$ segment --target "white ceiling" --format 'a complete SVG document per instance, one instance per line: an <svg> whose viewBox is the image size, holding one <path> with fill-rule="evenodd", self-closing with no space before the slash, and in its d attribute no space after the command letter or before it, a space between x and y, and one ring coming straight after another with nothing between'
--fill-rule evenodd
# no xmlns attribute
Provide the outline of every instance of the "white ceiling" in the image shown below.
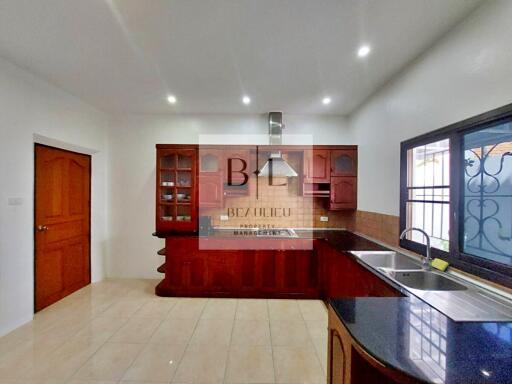
<svg viewBox="0 0 512 384"><path fill-rule="evenodd" d="M314 113L347 114L472 11L481 1L475 0L179 0L0 0L0 55L33 72L103 110L115 113L260 113L276 110L292 113ZM361 43L369 43L373 50L364 61L357 57L356 51ZM177 95L178 103L171 107L164 97L169 93ZM249 94L253 101L249 107L239 101L243 94ZM321 105L323 95L331 95L332 103L327 106Z"/></svg>

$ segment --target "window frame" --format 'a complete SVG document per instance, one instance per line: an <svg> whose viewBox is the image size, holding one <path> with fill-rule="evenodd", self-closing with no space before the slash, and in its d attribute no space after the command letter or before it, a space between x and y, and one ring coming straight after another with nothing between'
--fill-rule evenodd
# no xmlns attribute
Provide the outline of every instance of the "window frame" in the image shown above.
<svg viewBox="0 0 512 384"><path fill-rule="evenodd" d="M449 242L449 252L435 248L431 249L433 257L438 257L447 261L457 269L512 288L512 266L509 266L462 252L462 235L460 217L462 217L464 208L464 198L461 194L464 187L464 168L460 160L462 156L463 136L469 133L487 128L505 121L512 121L512 103L504 106L416 137L401 142L400 157L400 215L399 219L400 233L407 227L407 209L406 204L408 200L407 176L408 160L407 151L413 148L449 138L450 158L450 185L449 190L450 194L449 213L450 217ZM408 239L400 239L399 243L400 247L425 255L425 245Z"/></svg>

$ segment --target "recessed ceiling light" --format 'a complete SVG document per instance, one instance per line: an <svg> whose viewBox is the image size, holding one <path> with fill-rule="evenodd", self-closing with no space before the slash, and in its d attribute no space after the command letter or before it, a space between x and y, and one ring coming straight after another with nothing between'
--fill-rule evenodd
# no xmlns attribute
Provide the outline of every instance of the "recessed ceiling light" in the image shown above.
<svg viewBox="0 0 512 384"><path fill-rule="evenodd" d="M359 57L363 58L364 57L365 57L370 53L371 49L368 45L364 45L359 48L357 53Z"/></svg>
<svg viewBox="0 0 512 384"><path fill-rule="evenodd" d="M177 102L177 98L173 95L168 95L167 98L168 103L171 104L175 104Z"/></svg>
<svg viewBox="0 0 512 384"><path fill-rule="evenodd" d="M325 105L326 105L330 104L332 100L331 99L330 97L325 97L322 99L322 103Z"/></svg>
<svg viewBox="0 0 512 384"><path fill-rule="evenodd" d="M242 100L243 104L248 105L251 103L251 100L249 96L243 96Z"/></svg>

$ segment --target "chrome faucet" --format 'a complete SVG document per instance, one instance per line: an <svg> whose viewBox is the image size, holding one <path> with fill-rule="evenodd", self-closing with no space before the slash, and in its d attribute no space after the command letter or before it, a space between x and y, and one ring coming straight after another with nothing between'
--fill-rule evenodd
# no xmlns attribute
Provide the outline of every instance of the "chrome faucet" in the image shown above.
<svg viewBox="0 0 512 384"><path fill-rule="evenodd" d="M415 227L410 227L405 229L404 229L400 236L400 240L404 238L407 232L416 231L417 231L423 234L426 240L426 254L424 259L422 263L422 266L424 270L431 270L431 264L432 258L431 254L430 239L429 235L423 230Z"/></svg>

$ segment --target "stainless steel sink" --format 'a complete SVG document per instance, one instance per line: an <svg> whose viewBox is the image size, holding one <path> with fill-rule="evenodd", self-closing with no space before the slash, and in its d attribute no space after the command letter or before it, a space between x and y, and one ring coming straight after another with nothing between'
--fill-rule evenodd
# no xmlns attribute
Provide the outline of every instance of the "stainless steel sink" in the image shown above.
<svg viewBox="0 0 512 384"><path fill-rule="evenodd" d="M467 287L458 283L451 279L434 272L426 271L392 271L390 274L393 279L409 288L427 291L456 291L467 290Z"/></svg>
<svg viewBox="0 0 512 384"><path fill-rule="evenodd" d="M352 251L350 252L362 260L362 261L371 266L378 269L393 270L420 270L422 265L411 258L392 251Z"/></svg>

